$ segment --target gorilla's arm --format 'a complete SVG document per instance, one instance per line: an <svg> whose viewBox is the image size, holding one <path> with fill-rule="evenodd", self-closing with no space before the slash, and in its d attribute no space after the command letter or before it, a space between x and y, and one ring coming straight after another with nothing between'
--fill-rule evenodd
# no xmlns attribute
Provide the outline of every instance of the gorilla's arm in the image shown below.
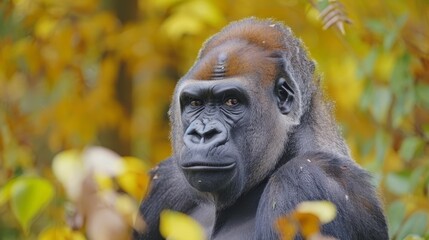
<svg viewBox="0 0 429 240"><path fill-rule="evenodd" d="M164 239L160 236L159 229L159 216L162 210L167 209L183 212L186 212L195 206L196 196L192 196L192 193L189 188L187 183L183 181L183 177L179 176L180 172L177 168L177 164L175 164L173 158L169 158L159 164L157 168L151 172L152 179L149 192L140 206L140 214L144 219L146 224L145 231L142 233L133 232L134 239L149 239L153 240L160 239Z"/></svg>
<svg viewBox="0 0 429 240"><path fill-rule="evenodd" d="M256 239L278 239L278 235L273 224L276 219L292 211L299 202L313 200L327 200L333 202L337 208L337 216L334 221L322 226L322 233L340 239L388 239L387 227L382 210L373 186L370 183L370 176L354 162L349 159L326 153L308 153L292 159L282 166L272 175L262 196L258 210L256 222Z"/></svg>

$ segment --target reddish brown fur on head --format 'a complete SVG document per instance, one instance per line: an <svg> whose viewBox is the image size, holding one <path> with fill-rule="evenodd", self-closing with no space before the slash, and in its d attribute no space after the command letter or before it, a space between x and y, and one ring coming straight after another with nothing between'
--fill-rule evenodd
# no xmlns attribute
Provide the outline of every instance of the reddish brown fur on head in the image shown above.
<svg viewBox="0 0 429 240"><path fill-rule="evenodd" d="M271 83L278 71L278 64L281 52L286 50L284 40L284 33L277 23L269 21L258 21L255 19L249 19L227 27L208 41L200 52L198 64L193 69L188 77L197 80L211 80L217 78L221 75L225 78L237 76L245 76L251 74L259 75L254 79L259 79L263 85ZM225 70L219 74L214 74L216 66ZM224 57L226 59L219 64L219 59Z"/></svg>

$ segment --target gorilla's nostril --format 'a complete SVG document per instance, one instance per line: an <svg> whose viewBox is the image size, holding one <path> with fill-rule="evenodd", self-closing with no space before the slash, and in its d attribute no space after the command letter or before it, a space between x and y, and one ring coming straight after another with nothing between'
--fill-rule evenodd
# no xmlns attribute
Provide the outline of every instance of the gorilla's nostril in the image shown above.
<svg viewBox="0 0 429 240"><path fill-rule="evenodd" d="M197 121L190 125L185 134L184 139L185 144L189 146L198 147L196 146L203 147L207 147L214 146L222 144L226 141L227 137L227 131L223 125L219 122L215 122L204 125L196 124L201 122Z"/></svg>
<svg viewBox="0 0 429 240"><path fill-rule="evenodd" d="M194 143L197 144L201 142L203 137L199 132L198 134L198 131L194 129L195 130L190 131L187 135L188 135L190 140Z"/></svg>
<svg viewBox="0 0 429 240"><path fill-rule="evenodd" d="M220 133L220 131L216 129L210 129L210 130L204 133L203 132L203 137L205 141L209 141L210 140L214 137Z"/></svg>

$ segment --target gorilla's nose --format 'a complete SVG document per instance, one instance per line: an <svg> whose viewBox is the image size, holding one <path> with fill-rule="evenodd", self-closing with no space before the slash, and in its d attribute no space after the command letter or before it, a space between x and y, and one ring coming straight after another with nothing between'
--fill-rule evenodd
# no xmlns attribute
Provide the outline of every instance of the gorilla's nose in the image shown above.
<svg viewBox="0 0 429 240"><path fill-rule="evenodd" d="M189 147L207 147L218 146L225 143L227 139L227 131L224 125L218 121L211 121L206 124L199 120L195 120L197 121L192 122L186 131L184 136L184 140L185 144Z"/></svg>

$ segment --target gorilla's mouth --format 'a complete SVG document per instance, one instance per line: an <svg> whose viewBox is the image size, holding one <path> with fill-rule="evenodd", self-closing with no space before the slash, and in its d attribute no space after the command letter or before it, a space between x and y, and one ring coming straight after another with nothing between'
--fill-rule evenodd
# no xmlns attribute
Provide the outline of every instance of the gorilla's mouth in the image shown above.
<svg viewBox="0 0 429 240"><path fill-rule="evenodd" d="M181 168L187 180L191 186L198 190L202 192L216 192L227 187L234 177L236 173L236 162L217 163L197 162L190 162L182 165Z"/></svg>
<svg viewBox="0 0 429 240"><path fill-rule="evenodd" d="M231 170L235 167L236 163L235 162L231 163L213 163L199 162L196 162L192 163L187 163L183 165L182 164L182 169L186 171L226 171Z"/></svg>

